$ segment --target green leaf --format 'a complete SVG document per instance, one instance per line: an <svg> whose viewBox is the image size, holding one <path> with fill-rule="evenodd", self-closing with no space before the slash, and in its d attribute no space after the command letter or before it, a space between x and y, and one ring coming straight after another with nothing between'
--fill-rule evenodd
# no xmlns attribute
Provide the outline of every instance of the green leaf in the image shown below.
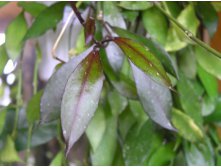
<svg viewBox="0 0 221 167"><path fill-rule="evenodd" d="M187 161L187 165L192 166L213 166L215 165L214 158L214 151L211 143L209 138L205 138L207 139L203 142L205 143L195 143L197 144L185 142L184 145L185 156Z"/></svg>
<svg viewBox="0 0 221 167"><path fill-rule="evenodd" d="M166 70L175 76L179 76L177 74L177 72L172 62L170 55L166 52L162 46L161 46L156 42L152 39L143 37L140 36L123 29L116 27L112 27L113 30L120 36L125 38L129 38L133 40L143 44L143 45L147 46L150 51L151 52L160 60Z"/></svg>
<svg viewBox="0 0 221 167"><path fill-rule="evenodd" d="M122 13L125 19L131 22L135 22L135 21L139 14L139 12L137 11L124 10L123 12L122 10Z"/></svg>
<svg viewBox="0 0 221 167"><path fill-rule="evenodd" d="M163 127L171 130L175 130L174 129L171 124L169 118L170 111L172 106L172 99L171 94L168 88L157 83L152 80L149 76L145 75L141 70L131 63L133 71L137 89L138 95L145 112L146 112L151 119Z"/></svg>
<svg viewBox="0 0 221 167"><path fill-rule="evenodd" d="M198 75L203 85L204 86L207 93L210 97L211 98L216 98L218 95L218 84L217 79L206 71L199 65L198 64L197 69Z"/></svg>
<svg viewBox="0 0 221 167"><path fill-rule="evenodd" d="M119 6L125 9L132 10L144 10L149 8L153 6L154 5L150 2L142 1L144 2L140 1L139 2L133 1L121 1L119 4Z"/></svg>
<svg viewBox="0 0 221 167"><path fill-rule="evenodd" d="M23 40L24 36L27 31L27 26L26 21L24 17L24 13L22 12L9 24L6 30L6 34L5 47L9 57L14 61L15 60L20 56L23 46ZM19 31L18 29L19 26Z"/></svg>
<svg viewBox="0 0 221 167"><path fill-rule="evenodd" d="M0 134L1 134L4 128L6 117L7 112L7 108L2 108L4 109L0 109Z"/></svg>
<svg viewBox="0 0 221 167"><path fill-rule="evenodd" d="M65 87L61 105L61 120L63 132L64 137L67 144L67 154L75 142L81 137L94 114L98 105L99 100L103 84L104 78L102 68L98 51L92 51L77 67L72 73L69 78Z"/></svg>
<svg viewBox="0 0 221 167"><path fill-rule="evenodd" d="M172 121L173 125L177 128L179 134L184 138L190 141L195 142L199 141L203 139L204 135L202 131L190 116L189 116L177 109L173 108L172 113Z"/></svg>
<svg viewBox="0 0 221 167"><path fill-rule="evenodd" d="M61 103L62 98L66 83L67 83L68 79L71 74L75 69L80 62L92 51L92 47L90 47L90 48L81 54L76 57L75 57L65 64L57 71L55 72L49 80L46 86L43 94L41 100L41 120L44 124L44 122L48 122L59 118L60 117Z"/></svg>
<svg viewBox="0 0 221 167"><path fill-rule="evenodd" d="M56 156L55 156L50 164L50 166L62 166L63 165L63 161L65 158L63 151L61 151L57 153Z"/></svg>
<svg viewBox="0 0 221 167"><path fill-rule="evenodd" d="M56 3L42 11L36 18L35 20L25 35L24 39L26 40L30 38L34 38L39 36L43 34L48 30L52 28L55 28L59 21L62 19L64 6L66 5L66 2L60 2Z"/></svg>
<svg viewBox="0 0 221 167"><path fill-rule="evenodd" d="M2 1L0 3L0 7L2 7L8 4L10 2Z"/></svg>
<svg viewBox="0 0 221 167"><path fill-rule="evenodd" d="M153 79L158 82L163 83L167 86L170 87L171 85L170 80L167 75L163 67L158 59L150 52L148 50L145 46L126 38L116 37L115 39L114 37L114 42L120 47L125 54L130 60L130 61L143 71Z"/></svg>
<svg viewBox="0 0 221 167"><path fill-rule="evenodd" d="M3 147L0 151L0 162L7 163L19 162L21 161L17 152L15 148L14 142L11 136L7 136L6 141L6 142Z"/></svg>
<svg viewBox="0 0 221 167"><path fill-rule="evenodd" d="M203 116L205 116L209 115L213 112L214 112L216 105L216 98L212 98L207 95L204 95L204 96L202 100L202 111L201 111Z"/></svg>
<svg viewBox="0 0 221 167"><path fill-rule="evenodd" d="M204 25L207 29L210 35L210 37L214 37L213 36L215 33L217 29L218 23L218 15L211 3L212 2L197 2L196 9L198 16L201 18Z"/></svg>
<svg viewBox="0 0 221 167"><path fill-rule="evenodd" d="M212 114L211 114L206 117L205 118L205 122L209 122L214 123L215 122L220 123L221 121L221 111L220 113L221 109L221 96L219 96L217 100L216 106L215 109Z"/></svg>
<svg viewBox="0 0 221 167"><path fill-rule="evenodd" d="M5 66L8 61L8 56L6 52L5 45L1 45L0 48L0 61L1 59L0 64L0 77L2 74Z"/></svg>
<svg viewBox="0 0 221 167"><path fill-rule="evenodd" d="M149 34L161 44L164 45L166 41L168 27L168 23L166 18L162 12L160 11L155 7L151 7L150 9L146 10L142 13L142 21L144 25L144 27L148 33Z"/></svg>
<svg viewBox="0 0 221 167"><path fill-rule="evenodd" d="M195 53L197 57L197 61L202 68L206 71L219 79L221 79L221 69L220 71L221 63L221 59L217 57L214 56L214 55L203 48L198 46L196 46L195 49Z"/></svg>
<svg viewBox="0 0 221 167"><path fill-rule="evenodd" d="M40 91L32 97L28 103L26 110L27 114L27 119L29 124L33 124L36 121L40 119L40 103L43 92L44 91Z"/></svg>
<svg viewBox="0 0 221 167"><path fill-rule="evenodd" d="M221 10L221 2L217 1L215 1L211 2L211 3L215 9L217 11L215 12L220 12Z"/></svg>
<svg viewBox="0 0 221 167"><path fill-rule="evenodd" d="M26 12L30 13L32 16L37 17L43 10L47 8L47 6L41 3L35 2L18 2L18 5L23 8Z"/></svg>
<svg viewBox="0 0 221 167"><path fill-rule="evenodd" d="M178 3L180 2L170 1L166 1L162 2L165 8L168 12L169 14L175 18L177 18L177 17L180 13L182 9L180 4Z"/></svg>
<svg viewBox="0 0 221 167"><path fill-rule="evenodd" d="M180 78L178 81L177 87L179 95L180 102L183 109L186 114L191 117L198 126L201 126L202 124L201 108L200 103L200 99L201 95L199 93L196 86L192 81L187 78L181 73L179 74ZM193 102L194 100L194 104Z"/></svg>

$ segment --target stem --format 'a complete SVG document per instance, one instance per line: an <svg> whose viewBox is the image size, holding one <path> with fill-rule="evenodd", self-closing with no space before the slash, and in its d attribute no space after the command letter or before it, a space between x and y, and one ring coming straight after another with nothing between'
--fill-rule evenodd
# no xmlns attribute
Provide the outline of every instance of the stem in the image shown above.
<svg viewBox="0 0 221 167"><path fill-rule="evenodd" d="M77 3L75 2L70 2L71 6L79 21L84 28L85 26L85 21L81 15L81 14L78 10L75 4Z"/></svg>
<svg viewBox="0 0 221 167"><path fill-rule="evenodd" d="M33 123L29 125L28 130L27 146L26 155L25 159L27 165L30 165L28 164L27 164L28 160L30 156L30 154L31 150L30 152L31 143L32 133L33 127Z"/></svg>
<svg viewBox="0 0 221 167"><path fill-rule="evenodd" d="M221 58L221 53L220 53L214 49L209 46L205 43L194 36L190 31L185 28L171 16L162 9L159 5L155 4L155 5L163 14L167 16L170 20L171 21L179 27L186 35L186 36L197 44L205 49L219 58Z"/></svg>

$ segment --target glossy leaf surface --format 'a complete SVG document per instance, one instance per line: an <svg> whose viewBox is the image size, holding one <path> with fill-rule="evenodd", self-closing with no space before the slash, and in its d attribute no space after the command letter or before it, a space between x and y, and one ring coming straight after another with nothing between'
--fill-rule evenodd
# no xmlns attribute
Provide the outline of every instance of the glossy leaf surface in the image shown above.
<svg viewBox="0 0 221 167"><path fill-rule="evenodd" d="M147 113L152 120L160 125L165 128L172 130L174 130L174 129L171 124L169 118L170 111L172 106L172 98L170 92L168 88L155 82L148 76L138 68L134 65L131 63L132 68L134 76L138 94L140 100L145 112Z"/></svg>
<svg viewBox="0 0 221 167"><path fill-rule="evenodd" d="M22 12L9 24L6 30L6 36L5 43L5 47L9 57L14 61L15 60L20 56L22 49L23 45L23 41L22 41L25 34L27 30L27 26L26 21L24 17L24 13ZM18 28L19 26L19 30Z"/></svg>
<svg viewBox="0 0 221 167"><path fill-rule="evenodd" d="M149 8L153 6L154 5L150 2L142 1L144 2L140 1L139 2L137 1L121 1L119 4L120 7L130 10L144 10Z"/></svg>
<svg viewBox="0 0 221 167"><path fill-rule="evenodd" d="M49 80L46 86L43 94L41 100L41 120L44 124L44 122L48 122L59 118L60 114L61 106L61 102L66 83L67 83L68 79L71 74L75 69L80 62L92 51L92 47L90 48L81 54L76 57L75 57L65 64L57 71L53 74L53 75Z"/></svg>
<svg viewBox="0 0 221 167"><path fill-rule="evenodd" d="M186 139L190 141L195 142L199 141L203 139L204 135L202 131L194 121L193 119L184 113L179 110L175 109L173 109L172 112L172 121L173 125L177 128L179 134Z"/></svg>
<svg viewBox="0 0 221 167"><path fill-rule="evenodd" d="M81 137L94 114L97 108L102 88L104 78L100 61L99 53L96 51L92 51L77 67L74 71L70 76L67 82L63 96L61 106L61 118L63 133L65 140L67 144L67 154L75 142Z"/></svg>
<svg viewBox="0 0 221 167"><path fill-rule="evenodd" d="M42 11L36 18L32 25L28 30L24 38L26 40L30 38L34 38L39 36L43 34L48 30L55 27L62 18L63 14L63 9L66 4L66 2L59 2L57 3L56 3Z"/></svg>
<svg viewBox="0 0 221 167"><path fill-rule="evenodd" d="M163 83L169 87L171 86L170 80L167 75L163 67L158 59L142 45L131 40L126 38L122 38L118 37L119 38L114 38L114 42L122 49L125 54L131 61L134 64L152 78L157 81Z"/></svg>
<svg viewBox="0 0 221 167"><path fill-rule="evenodd" d="M18 5L23 8L26 12L30 13L32 16L37 17L39 13L41 13L45 8L46 10L47 5L46 7L44 4L36 2L18 2Z"/></svg>

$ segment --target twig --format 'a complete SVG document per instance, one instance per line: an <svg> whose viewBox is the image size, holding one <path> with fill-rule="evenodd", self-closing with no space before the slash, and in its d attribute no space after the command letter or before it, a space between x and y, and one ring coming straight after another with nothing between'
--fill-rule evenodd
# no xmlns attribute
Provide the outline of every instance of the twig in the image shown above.
<svg viewBox="0 0 221 167"><path fill-rule="evenodd" d="M79 21L84 28L85 26L85 21L81 15L81 14L78 10L75 4L77 3L75 2L70 2L71 6Z"/></svg>

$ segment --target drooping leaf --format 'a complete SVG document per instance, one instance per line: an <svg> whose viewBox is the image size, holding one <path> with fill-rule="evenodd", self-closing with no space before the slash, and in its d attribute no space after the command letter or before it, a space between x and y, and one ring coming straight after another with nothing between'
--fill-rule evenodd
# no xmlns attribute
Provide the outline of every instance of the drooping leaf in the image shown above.
<svg viewBox="0 0 221 167"><path fill-rule="evenodd" d="M194 121L193 119L184 113L177 109L173 108L172 113L172 121L173 125L177 128L179 134L184 138L190 141L195 142L199 141L203 139L204 135L202 131Z"/></svg>
<svg viewBox="0 0 221 167"><path fill-rule="evenodd" d="M63 133L65 140L67 144L67 154L75 142L81 137L94 114L96 110L99 100L104 78L101 65L98 51L92 51L77 67L74 71L70 76L67 82L63 96L61 106L61 118Z"/></svg>
<svg viewBox="0 0 221 167"><path fill-rule="evenodd" d="M207 29L210 35L210 37L214 37L213 36L215 33L217 29L218 23L218 15L211 3L212 2L203 2L199 3L199 1L196 6L195 5L197 13L200 18L201 18L204 25Z"/></svg>
<svg viewBox="0 0 221 167"><path fill-rule="evenodd" d="M24 13L22 12L10 23L6 30L6 34L5 47L9 57L14 61L15 60L20 56L23 47L23 43L24 44L22 40L23 40L24 36L27 31L27 26L26 21L24 17ZM19 30L18 28L19 26Z"/></svg>
<svg viewBox="0 0 221 167"><path fill-rule="evenodd" d="M94 33L95 33L95 22L94 18L90 17L89 17L86 22L85 25L84 31L85 35L85 42L87 46L91 41L92 41Z"/></svg>
<svg viewBox="0 0 221 167"><path fill-rule="evenodd" d="M34 38L39 36L43 34L48 30L55 27L62 18L63 14L63 9L66 4L66 2L58 2L49 7L45 9L38 15L33 23L25 35L24 39L26 40L30 38Z"/></svg>
<svg viewBox="0 0 221 167"><path fill-rule="evenodd" d="M143 37L140 36L123 29L116 27L112 27L115 32L122 37L127 38L129 38L133 40L141 43L146 46L147 46L150 51L151 52L160 60L166 70L175 76L178 76L175 68L172 62L170 55L166 52L162 46L161 46L156 42L152 39Z"/></svg>
<svg viewBox="0 0 221 167"><path fill-rule="evenodd" d="M63 161L65 158L63 151L59 151L61 152L58 152L50 164L50 166L62 166L63 165Z"/></svg>
<svg viewBox="0 0 221 167"><path fill-rule="evenodd" d="M220 71L221 63L221 59L219 58L214 56L214 55L207 51L203 48L199 46L195 46L195 53L197 57L197 61L204 70L211 74L219 79L221 79L221 69Z"/></svg>
<svg viewBox="0 0 221 167"><path fill-rule="evenodd" d="M0 48L0 61L1 59L0 64L0 77L2 74L5 66L8 61L8 57L6 52L5 45L1 45Z"/></svg>
<svg viewBox="0 0 221 167"><path fill-rule="evenodd" d="M59 118L60 117L61 103L62 98L66 83L67 83L68 79L71 74L75 69L80 62L91 52L92 48L91 46L90 48L81 54L76 57L75 57L65 64L57 71L53 74L53 75L49 80L46 86L43 94L41 100L41 120L44 124L44 122L48 122Z"/></svg>
<svg viewBox="0 0 221 167"><path fill-rule="evenodd" d="M3 147L0 151L0 162L5 163L10 163L17 162L21 161L17 152L15 148L14 142L11 136L7 136L6 141L6 142Z"/></svg>
<svg viewBox="0 0 221 167"><path fill-rule="evenodd" d="M31 124L40 119L40 103L43 91L40 91L32 97L28 103L26 111L27 113L27 119L29 124Z"/></svg>
<svg viewBox="0 0 221 167"><path fill-rule="evenodd" d="M47 8L47 6L41 3L35 2L18 2L18 5L23 8L26 12L30 13L32 16L37 17L39 14L40 13L45 9Z"/></svg>
<svg viewBox="0 0 221 167"><path fill-rule="evenodd" d="M160 11L155 7L151 7L150 9L146 10L142 13L142 20L145 28L148 34L149 34L161 44L164 45L166 41L168 27L168 23L166 18L162 12Z"/></svg>
<svg viewBox="0 0 221 167"><path fill-rule="evenodd" d="M172 99L171 94L168 88L155 82L148 76L138 68L134 65L131 63L132 68L135 80L137 90L140 101L143 106L144 110L148 115L151 119L163 127L171 130L175 130L174 129L170 122L169 117L170 112L172 105Z"/></svg>
<svg viewBox="0 0 221 167"><path fill-rule="evenodd" d="M144 10L149 8L153 6L154 5L150 2L142 1L136 2L138 1L121 1L119 4L119 6L125 9L132 10Z"/></svg>
<svg viewBox="0 0 221 167"><path fill-rule="evenodd" d="M122 49L125 54L130 60L130 61L143 71L153 79L164 84L169 87L171 86L171 84L170 80L167 75L163 67L158 59L142 45L131 40L126 38L116 37L115 39L114 37L114 42Z"/></svg>

